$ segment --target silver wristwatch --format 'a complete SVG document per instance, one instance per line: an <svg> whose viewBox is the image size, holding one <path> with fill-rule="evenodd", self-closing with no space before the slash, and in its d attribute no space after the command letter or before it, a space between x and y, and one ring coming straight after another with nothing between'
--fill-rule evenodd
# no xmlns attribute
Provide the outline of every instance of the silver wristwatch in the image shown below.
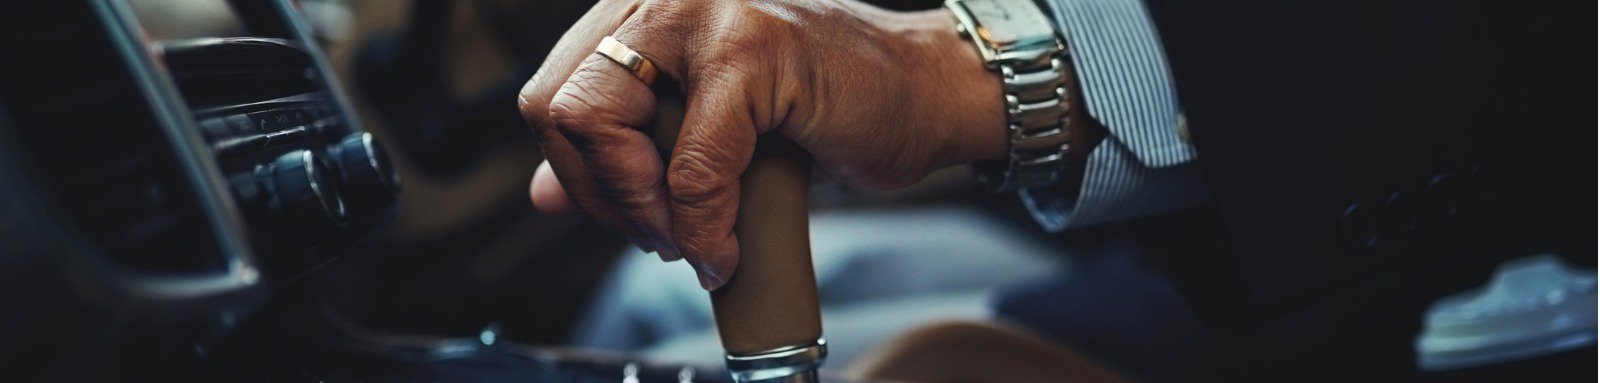
<svg viewBox="0 0 1600 383"><path fill-rule="evenodd" d="M945 5L957 17L959 34L974 42L989 69L998 71L1003 80L1009 137L1006 160L973 163L973 170L979 181L996 192L1047 185L1060 180L1069 148L1069 74L1065 57L1066 46L1043 11L1031 0L946 0Z"/></svg>

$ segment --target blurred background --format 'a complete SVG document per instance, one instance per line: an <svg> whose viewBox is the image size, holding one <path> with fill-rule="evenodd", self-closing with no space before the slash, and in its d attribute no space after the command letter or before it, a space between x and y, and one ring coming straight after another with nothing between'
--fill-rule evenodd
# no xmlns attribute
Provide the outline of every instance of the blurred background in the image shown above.
<svg viewBox="0 0 1600 383"><path fill-rule="evenodd" d="M63 246L35 233L60 222L28 216L27 198L0 189L0 302L0 366L42 366L37 376L82 378L81 365L117 365L163 377L177 364L212 373L260 372L264 381L413 381L460 380L505 381L613 381L638 363L667 365L653 376L671 382L682 366L721 382L722 352L711 322L709 300L684 262L664 263L580 218L540 216L528 200L528 185L541 154L515 106L516 94L560 36L594 3L580 0L303 0L291 2L332 72L301 77L332 81L348 99L349 131L336 129L342 140L315 144L341 148L364 131L380 142L403 187L390 209L352 220L345 237L314 246L254 249L263 257L328 252L291 267L267 265L255 287L214 301L182 299L156 302L90 288L73 257L56 257L58 248L100 243L76 238ZM1557 233L1568 253L1451 261L1452 274L1378 285L1416 287L1414 294L1388 301L1359 295L1337 304L1419 317L1329 315L1307 300L1271 309L1274 318L1253 317L1234 262L1221 251L1194 258L1189 244L1226 250L1216 212L1205 209L1057 234L1041 231L1013 194L988 194L960 167L938 171L911 187L887 192L859 192L817 177L810 192L812 243L832 368L843 368L899 335L941 320L1003 320L1040 331L1032 336L1067 347L1133 379L1180 380L1179 370L1302 377L1351 359L1364 364L1354 368L1430 380L1526 376L1528 370L1561 372L1594 361L1595 263L1585 238ZM0 143L1 163L78 144L72 133L47 134L54 117L73 116L72 126L121 127L123 122L88 109L37 109L30 92L58 89L57 83L29 82L29 72L117 59L56 53L75 39L101 38L95 23L54 25L49 17L31 21L19 2L0 11L0 49L40 49L61 62L10 60L0 78L0 129L14 116L24 139ZM139 23L135 38L158 53L185 52L181 43L267 32L234 4L270 4L246 0L127 0ZM247 215L250 239L273 246L278 228ZM905 10L937 8L938 0L868 0L882 7ZM59 15L87 14L93 0L40 6ZM58 221L92 225L107 213L90 208ZM254 162L271 156L221 166L223 174L261 172ZM100 101L134 96L78 85ZM163 199L162 193L140 189L115 201ZM195 90L179 78L185 99L199 107ZM0 186L13 184L11 167L0 166ZM1170 280L1162 270L1184 270L1188 280ZM352 152L312 148L343 160ZM164 63L180 69L183 56L173 53ZM168 241L191 247L199 235ZM1463 338L1479 346L1453 348ZM195 108L198 117L218 110Z"/></svg>

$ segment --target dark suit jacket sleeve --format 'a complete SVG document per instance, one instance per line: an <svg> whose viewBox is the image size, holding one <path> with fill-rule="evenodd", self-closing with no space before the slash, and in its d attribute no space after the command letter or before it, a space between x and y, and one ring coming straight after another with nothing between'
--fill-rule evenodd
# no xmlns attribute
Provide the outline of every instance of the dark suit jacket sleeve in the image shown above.
<svg viewBox="0 0 1600 383"><path fill-rule="evenodd" d="M1204 1L1144 0L1160 41L1189 130L1199 167L1229 239L1228 260L1237 262L1254 308L1285 311L1328 293L1347 288L1383 270L1430 270L1429 281L1467 275L1501 258L1553 251L1594 254L1589 212L1595 190L1592 165L1594 126L1587 75L1594 62L1587 37L1593 3L1553 1L1391 0L1322 1L1266 0Z"/></svg>

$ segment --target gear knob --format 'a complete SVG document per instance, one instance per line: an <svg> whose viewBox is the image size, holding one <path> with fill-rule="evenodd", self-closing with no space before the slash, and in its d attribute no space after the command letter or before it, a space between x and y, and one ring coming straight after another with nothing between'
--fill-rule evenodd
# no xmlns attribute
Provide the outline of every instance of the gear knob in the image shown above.
<svg viewBox="0 0 1600 383"><path fill-rule="evenodd" d="M711 292L712 305L720 337L726 351L728 367L736 382L816 382L816 372L826 355L826 345L822 338L819 298L810 250L806 194L810 176L810 160L804 151L792 142L773 134L760 138L755 157L742 178L740 208L734 230L740 240L740 259L733 277L722 287Z"/></svg>

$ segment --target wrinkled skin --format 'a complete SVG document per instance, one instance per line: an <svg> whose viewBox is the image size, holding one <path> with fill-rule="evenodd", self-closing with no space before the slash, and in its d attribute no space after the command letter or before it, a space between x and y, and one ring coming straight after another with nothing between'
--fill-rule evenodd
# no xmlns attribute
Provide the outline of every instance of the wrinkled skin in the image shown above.
<svg viewBox="0 0 1600 383"><path fill-rule="evenodd" d="M953 17L944 9L907 13L884 11L854 1L606 0L599 3L568 31L518 97L519 108L534 130L547 159L536 172L529 193L540 212L559 214L576 210L665 260L686 259L695 267L703 287L713 290L729 279L738 261L738 239L732 231L741 190L737 180L752 159L757 135L773 131L801 145L828 175L849 185L872 189L898 188L916 181L937 168L1003 156L1005 144L1001 83L995 74L985 69L974 47L957 35ZM673 151L664 164L648 136L637 129L655 116L656 101L648 86L617 64L592 51L609 34L652 61L664 75L677 80L688 97L686 115Z"/></svg>

